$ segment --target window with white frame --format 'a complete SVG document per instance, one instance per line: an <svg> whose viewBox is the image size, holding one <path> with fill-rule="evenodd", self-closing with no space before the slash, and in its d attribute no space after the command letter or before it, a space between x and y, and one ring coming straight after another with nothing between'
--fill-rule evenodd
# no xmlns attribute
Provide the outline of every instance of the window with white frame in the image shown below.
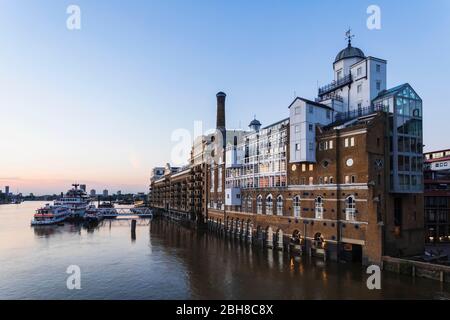
<svg viewBox="0 0 450 320"><path fill-rule="evenodd" d="M211 184L210 182L211 186L211 192L214 192L215 182L214 168L212 167L211 166L210 174L211 182L210 180Z"/></svg>
<svg viewBox="0 0 450 320"><path fill-rule="evenodd" d="M268 195L266 199L266 215L272 215L273 213L273 200L272 195Z"/></svg>
<svg viewBox="0 0 450 320"><path fill-rule="evenodd" d="M257 204L256 202L257 208L257 214L262 214L262 197L260 194L257 198Z"/></svg>
<svg viewBox="0 0 450 320"><path fill-rule="evenodd" d="M293 203L294 217L299 218L301 217L301 209L300 196L295 196L293 200Z"/></svg>
<svg viewBox="0 0 450 320"><path fill-rule="evenodd" d="M283 216L283 198L280 194L277 198L277 215L282 216Z"/></svg>
<svg viewBox="0 0 450 320"><path fill-rule="evenodd" d="M317 197L315 201L315 218L318 219L323 219L323 209L324 211L323 204L323 198L321 197Z"/></svg>
<svg viewBox="0 0 450 320"><path fill-rule="evenodd" d="M356 202L354 196L349 196L346 200L346 210L345 208L346 215L346 220L349 221L355 221L356 219Z"/></svg>
<svg viewBox="0 0 450 320"><path fill-rule="evenodd" d="M247 199L247 212L252 212L253 208L252 198L249 196Z"/></svg>

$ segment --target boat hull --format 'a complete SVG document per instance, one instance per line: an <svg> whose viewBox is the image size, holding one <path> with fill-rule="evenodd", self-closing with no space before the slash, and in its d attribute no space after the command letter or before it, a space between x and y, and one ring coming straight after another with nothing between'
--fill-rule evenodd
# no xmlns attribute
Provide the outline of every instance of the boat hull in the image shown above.
<svg viewBox="0 0 450 320"><path fill-rule="evenodd" d="M62 217L53 219L43 220L32 220L31 223L32 226L36 226L51 225L57 224L62 222L66 220L67 216Z"/></svg>

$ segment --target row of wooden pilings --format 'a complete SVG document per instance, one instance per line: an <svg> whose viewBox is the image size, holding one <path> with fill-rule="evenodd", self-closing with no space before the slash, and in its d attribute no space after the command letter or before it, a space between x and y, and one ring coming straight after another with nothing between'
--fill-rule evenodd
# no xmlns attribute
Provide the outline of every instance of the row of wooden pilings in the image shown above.
<svg viewBox="0 0 450 320"><path fill-rule="evenodd" d="M241 241L250 245L276 250L284 251L293 254L301 254L306 253L310 256L316 255L316 250L309 245L301 244L301 239L293 239L290 235L285 235L280 228L275 233L270 226L265 228L259 227L255 228L251 220L238 220L230 219L224 222L220 219L215 219L211 218L206 220L205 223L199 223L188 214L171 210L154 210L155 216L159 215L172 220L185 223L199 227L204 228L209 232L213 232L221 236ZM322 258L326 261L326 254L323 254ZM307 249L305 252L305 246Z"/></svg>
<svg viewBox="0 0 450 320"><path fill-rule="evenodd" d="M232 224L229 220L228 226L219 220L209 219L207 222L207 229L220 235L239 240L251 244L278 250L285 250L290 251L290 241L284 237L282 229L280 229L275 233L270 226L264 230L260 228L254 228L251 222L247 221L247 222L236 220Z"/></svg>

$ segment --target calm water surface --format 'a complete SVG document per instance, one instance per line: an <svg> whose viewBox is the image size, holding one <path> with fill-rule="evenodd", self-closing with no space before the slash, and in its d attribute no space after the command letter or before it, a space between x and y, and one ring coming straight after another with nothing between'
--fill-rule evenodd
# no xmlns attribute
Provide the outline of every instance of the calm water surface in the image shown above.
<svg viewBox="0 0 450 320"><path fill-rule="evenodd" d="M367 276L359 265L330 263L325 264L319 260L304 258L293 258L274 251L259 249L214 235L195 231L163 219L142 220L136 230L136 239L132 240L129 220L104 221L97 227L89 229L80 225L67 223L63 226L47 227L30 227L30 221L35 209L46 203L28 202L18 205L0 205L0 299L391 299L395 298L410 299L435 299L449 296L450 287L431 280L411 278L388 273L383 274L381 291L369 291L365 285ZM69 265L78 265L81 269L81 290L68 290L66 286L67 277L66 270Z"/></svg>

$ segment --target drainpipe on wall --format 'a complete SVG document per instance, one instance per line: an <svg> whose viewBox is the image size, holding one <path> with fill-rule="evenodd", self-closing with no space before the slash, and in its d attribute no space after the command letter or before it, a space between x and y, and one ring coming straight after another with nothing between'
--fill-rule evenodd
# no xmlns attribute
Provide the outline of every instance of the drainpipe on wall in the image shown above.
<svg viewBox="0 0 450 320"><path fill-rule="evenodd" d="M341 213L341 207L340 194L341 190L339 186L341 182L340 169L341 162L340 155L340 131L336 129L336 187L337 185L336 192L336 207L337 233L336 238L337 236L337 260L340 261L341 251L341 245L342 225L340 217Z"/></svg>

